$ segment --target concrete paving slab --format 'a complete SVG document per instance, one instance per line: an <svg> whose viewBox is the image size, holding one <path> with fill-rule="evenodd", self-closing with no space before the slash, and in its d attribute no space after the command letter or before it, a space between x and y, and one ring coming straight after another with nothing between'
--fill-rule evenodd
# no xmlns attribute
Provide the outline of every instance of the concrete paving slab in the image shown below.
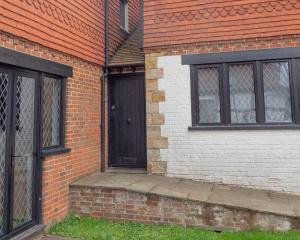
<svg viewBox="0 0 300 240"><path fill-rule="evenodd" d="M142 178L139 182L136 182L129 187L129 190L133 191L137 191L143 193L149 193L152 189L160 184L161 184L162 180L161 177L151 176L147 176L146 178Z"/></svg>
<svg viewBox="0 0 300 240"><path fill-rule="evenodd" d="M101 179L98 180L97 183L98 186L103 186L103 184L111 184L110 187L113 188L126 188L126 189L131 185L141 180L145 174L110 174L110 178L105 181L104 181Z"/></svg>
<svg viewBox="0 0 300 240"><path fill-rule="evenodd" d="M300 199L299 195L287 194L283 194L274 192L270 192L269 195L270 198L272 202L276 202L278 208L285 209L286 209L288 205L288 208L291 210L289 211L293 211L295 216L300 216Z"/></svg>
<svg viewBox="0 0 300 240"><path fill-rule="evenodd" d="M153 194L157 194L161 196L165 196L170 197L182 199L187 199L188 195L188 192L184 191L181 190L183 189L178 188L179 183L184 180L180 179L174 179L170 178L166 181L164 180L162 181L152 189L149 193Z"/></svg>
<svg viewBox="0 0 300 240"><path fill-rule="evenodd" d="M135 175L129 174L111 174L113 173L106 174L102 174L98 173L100 174L93 174L89 176L83 178L71 184L71 186L78 187L107 187L117 189L127 189L128 186L134 183L139 181L144 175L145 174L133 174Z"/></svg>
<svg viewBox="0 0 300 240"><path fill-rule="evenodd" d="M184 180L178 184L178 190L185 191L188 193L188 199L196 201L200 201L207 202L209 197L211 194L213 186L213 184L207 183L199 182L188 180Z"/></svg>
<svg viewBox="0 0 300 240"><path fill-rule="evenodd" d="M284 215L295 216L295 213L289 204L283 205L282 206L276 197L270 198L270 195L268 191L264 191L252 189L242 188L231 186L214 185L212 192L207 202L223 205L235 207L239 207L243 208L256 210L262 212L272 212Z"/></svg>

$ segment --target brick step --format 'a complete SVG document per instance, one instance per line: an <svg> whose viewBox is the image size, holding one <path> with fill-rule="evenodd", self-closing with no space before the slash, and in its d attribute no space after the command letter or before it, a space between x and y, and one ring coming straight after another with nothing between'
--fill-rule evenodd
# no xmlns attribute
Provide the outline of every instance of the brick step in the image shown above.
<svg viewBox="0 0 300 240"><path fill-rule="evenodd" d="M222 185L179 179L141 174L94 174L81 179L70 186L71 209L72 212L80 215L115 221L133 221L148 224L170 224L222 231L227 230L241 231L252 230L286 231L293 230L300 230L300 196L296 195Z"/></svg>

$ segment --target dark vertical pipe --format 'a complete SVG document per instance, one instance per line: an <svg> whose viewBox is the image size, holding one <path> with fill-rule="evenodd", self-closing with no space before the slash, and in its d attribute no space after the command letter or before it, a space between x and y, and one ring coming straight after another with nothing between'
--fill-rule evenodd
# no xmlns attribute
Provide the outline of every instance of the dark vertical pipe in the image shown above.
<svg viewBox="0 0 300 240"><path fill-rule="evenodd" d="M140 48L142 49L144 45L144 4L143 0L140 0L140 19L142 30L142 35L141 44Z"/></svg>
<svg viewBox="0 0 300 240"><path fill-rule="evenodd" d="M105 156L106 158L105 149L105 142L106 136L105 138L106 132L105 115L106 113L105 108L106 110L105 99L105 80L107 80L108 76L108 72L109 52L109 0L105 0L105 7L104 11L105 17L105 57L103 72L104 72L102 77L101 80L101 160L100 158L101 164L101 172L105 172Z"/></svg>

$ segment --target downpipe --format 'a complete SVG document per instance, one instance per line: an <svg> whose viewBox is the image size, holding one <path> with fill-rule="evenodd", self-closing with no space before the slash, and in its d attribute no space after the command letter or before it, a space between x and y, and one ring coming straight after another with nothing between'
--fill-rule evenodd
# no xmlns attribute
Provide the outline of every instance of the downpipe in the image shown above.
<svg viewBox="0 0 300 240"><path fill-rule="evenodd" d="M105 112L106 107L105 100L106 96L105 95L105 89L106 87L105 82L108 82L108 78L109 72L108 68L109 56L109 34L108 36L109 28L109 0L105 0L105 52L105 61L104 66L102 70L103 74L101 80L101 147L101 160L100 158L101 166L101 172L105 172L106 168L106 163L105 165L106 157L106 150L105 146L106 136L106 129L105 118L106 110Z"/></svg>
<svg viewBox="0 0 300 240"><path fill-rule="evenodd" d="M108 76L108 72L105 68L104 71L105 71L101 78L101 160L100 158L101 166L101 172L105 172L106 167L105 164L105 159L106 155L105 153L106 149L105 147L106 131L105 116L106 112L105 110L106 106L105 101L105 81L107 80Z"/></svg>

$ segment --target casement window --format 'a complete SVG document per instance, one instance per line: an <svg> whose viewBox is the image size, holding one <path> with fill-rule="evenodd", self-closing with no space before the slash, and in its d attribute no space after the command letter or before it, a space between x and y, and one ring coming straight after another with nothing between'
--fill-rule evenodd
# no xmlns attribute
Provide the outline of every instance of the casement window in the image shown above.
<svg viewBox="0 0 300 240"><path fill-rule="evenodd" d="M14 51L4 48L0 48L0 130L9 132L11 140L20 141L23 139L27 141L32 140L31 147L35 149L35 155L46 156L69 152L71 150L65 147L65 136L64 131L66 82L66 78L74 76L72 67Z"/></svg>
<svg viewBox="0 0 300 240"><path fill-rule="evenodd" d="M266 57L262 54L255 56L248 53L249 57L249 62L247 58L247 53L238 55L236 54L217 54L207 60L210 64L204 64L205 56L199 60L194 57L183 59L183 63L188 62L194 63L198 61L202 63L200 64L191 64L192 122L191 130L202 129L255 128L291 128L300 127L299 95L300 91L299 72L300 66L298 58L280 58L280 55L274 55L274 59L269 59L271 53L267 51ZM261 55L261 60L257 58Z"/></svg>
<svg viewBox="0 0 300 240"><path fill-rule="evenodd" d="M64 110L63 101L63 97L64 89L63 85L64 83L64 79L48 75L44 75L42 85L42 144L43 148L52 148L64 146L63 145L64 140L63 135L63 108Z"/></svg>
<svg viewBox="0 0 300 240"><path fill-rule="evenodd" d="M126 31L127 33L129 30L129 26L128 21L129 23L128 17L129 19L128 8L128 0L120 0L120 25L121 29Z"/></svg>

